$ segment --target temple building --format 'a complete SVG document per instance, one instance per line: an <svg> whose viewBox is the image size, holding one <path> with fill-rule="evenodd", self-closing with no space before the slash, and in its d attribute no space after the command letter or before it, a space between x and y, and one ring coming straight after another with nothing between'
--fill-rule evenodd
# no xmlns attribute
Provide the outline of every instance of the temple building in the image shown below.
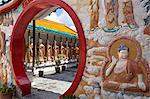
<svg viewBox="0 0 150 99"><path fill-rule="evenodd" d="M41 20L36 20L33 22L29 23L28 27L25 34L25 40L24 59L24 64L26 65L27 69L33 69L33 67L37 67L36 68L44 66L48 67L49 66L53 65L55 66L57 61L60 61L60 64L65 64L73 63L71 62L77 63L79 56L78 37L78 36L77 32L76 32L65 25L61 23L59 23L45 19L39 19ZM34 35L36 36L33 36Z"/></svg>

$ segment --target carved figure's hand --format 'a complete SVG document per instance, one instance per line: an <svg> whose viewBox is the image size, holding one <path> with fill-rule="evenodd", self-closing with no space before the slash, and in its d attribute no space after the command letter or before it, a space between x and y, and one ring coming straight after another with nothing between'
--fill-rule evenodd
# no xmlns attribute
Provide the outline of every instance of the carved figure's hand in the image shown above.
<svg viewBox="0 0 150 99"><path fill-rule="evenodd" d="M112 57L112 64L115 65L117 61L117 60L113 55Z"/></svg>
<svg viewBox="0 0 150 99"><path fill-rule="evenodd" d="M143 82L138 82L138 85L141 90L145 91L146 89L145 83Z"/></svg>
<svg viewBox="0 0 150 99"><path fill-rule="evenodd" d="M126 89L128 86L128 84L126 83L124 83L120 85L119 88L122 89Z"/></svg>

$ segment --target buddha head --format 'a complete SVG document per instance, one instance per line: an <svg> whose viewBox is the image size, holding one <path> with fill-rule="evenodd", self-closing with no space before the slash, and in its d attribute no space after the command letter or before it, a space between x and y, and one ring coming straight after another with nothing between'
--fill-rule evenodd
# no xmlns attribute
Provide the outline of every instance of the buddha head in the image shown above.
<svg viewBox="0 0 150 99"><path fill-rule="evenodd" d="M128 57L129 52L129 48L124 44L121 44L118 49L118 55L119 59L127 59Z"/></svg>

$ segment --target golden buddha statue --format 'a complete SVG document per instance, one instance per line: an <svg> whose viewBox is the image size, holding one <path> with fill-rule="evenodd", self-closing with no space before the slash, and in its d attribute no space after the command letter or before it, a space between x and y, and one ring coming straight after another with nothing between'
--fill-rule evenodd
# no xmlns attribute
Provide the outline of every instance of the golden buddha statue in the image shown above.
<svg viewBox="0 0 150 99"><path fill-rule="evenodd" d="M104 70L103 68L103 73L104 79L103 84L103 88L106 90L118 92L118 91L122 91L137 92L138 93L142 92L146 92L148 88L148 84L146 80L147 79L144 73L143 69L139 64L137 61L129 59L129 56L130 48L128 47L124 44L120 44L120 46L118 48L118 59L115 58L115 56L112 56L111 62L106 62L105 66L107 66Z"/></svg>

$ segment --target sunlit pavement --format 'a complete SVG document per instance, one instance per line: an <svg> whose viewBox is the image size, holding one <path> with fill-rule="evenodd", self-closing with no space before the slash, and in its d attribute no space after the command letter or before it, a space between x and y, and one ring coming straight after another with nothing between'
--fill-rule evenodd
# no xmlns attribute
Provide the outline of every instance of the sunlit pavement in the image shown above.
<svg viewBox="0 0 150 99"><path fill-rule="evenodd" d="M33 75L29 74L29 77L32 82L32 94L22 98L21 99L59 99L59 96L62 94L71 86L72 82L74 79L76 72L77 68L71 67L73 68L68 68L67 70L60 73L58 73L51 75L46 75L43 77L31 76ZM13 98L15 99L19 99L21 98Z"/></svg>

